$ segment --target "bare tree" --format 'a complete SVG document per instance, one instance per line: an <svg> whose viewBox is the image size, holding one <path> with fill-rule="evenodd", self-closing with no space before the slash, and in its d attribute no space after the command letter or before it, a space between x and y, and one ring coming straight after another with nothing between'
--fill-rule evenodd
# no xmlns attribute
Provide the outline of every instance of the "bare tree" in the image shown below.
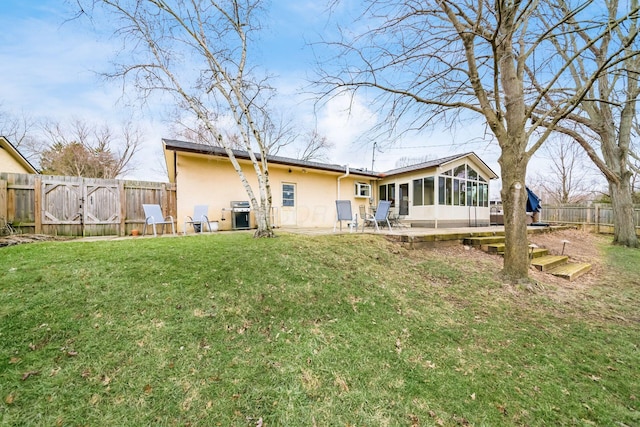
<svg viewBox="0 0 640 427"><path fill-rule="evenodd" d="M202 121L196 119L192 124L183 117L175 120L171 127L172 137L184 139L188 141L200 144L225 148L221 145L221 141L226 141L232 149L242 150L244 146L239 135L218 129L214 132L209 131Z"/></svg>
<svg viewBox="0 0 640 427"><path fill-rule="evenodd" d="M395 168L400 168L426 162L434 159L434 156L428 154L423 156L415 157L405 156L398 159L395 164Z"/></svg>
<svg viewBox="0 0 640 427"><path fill-rule="evenodd" d="M634 247L639 246L635 228L633 212L633 187L631 181L633 175L632 142L637 116L637 102L640 95L640 61L639 46L636 40L638 32L638 0L623 3L616 0L603 0L606 14L603 24L612 25L601 37L594 38L593 22L581 22L567 12L574 6L562 0L558 0L561 7L554 12L570 16L562 24L565 30L552 40L558 57L566 61L573 60L569 68L571 81L576 88L586 84L591 86L577 109L555 125L555 130L571 137L582 147L607 180L613 210L614 232L614 243ZM545 98L546 103L538 106L542 122L548 123L547 112L557 108L566 91L549 92ZM608 68L608 73L602 73L592 86L588 75L594 70ZM550 28L559 16L541 15L541 20ZM614 25L621 15L632 15L623 25ZM576 53L584 43L590 47L585 53L576 57ZM531 72L533 80L538 78Z"/></svg>
<svg viewBox="0 0 640 427"><path fill-rule="evenodd" d="M484 120L502 150L499 159L502 183L501 195L505 213L506 248L502 273L505 279L514 282L528 279L528 262L525 176L529 160L551 133L554 126L569 115L587 94L590 87L612 64L624 48L612 49L599 67L586 71L582 86L565 91L562 100L544 116L544 123L530 121L549 93L563 89L569 69L577 58L589 52L593 44L628 21L637 8L610 21L608 14L602 15L599 5L588 0L567 10L553 0L529 1L447 0L369 0L362 18L369 21L357 26L366 30L354 36L345 29L341 30L342 39L331 44L342 51L330 64L341 68L337 70L324 66L319 79L329 96L345 92L378 94L379 111L386 111L389 123L404 129L420 129L433 125L433 118L438 117L438 124L454 125L458 120L474 117ZM577 46L568 57L552 57L549 53L552 40L564 30L564 24L570 19L591 22L591 38ZM539 18L540 12L549 18L542 23Z"/></svg>
<svg viewBox="0 0 640 427"><path fill-rule="evenodd" d="M256 215L257 229L255 237L272 237L273 233L270 217L272 198L267 160L268 148L261 122L266 116L267 104L274 91L267 85L268 77L259 75L250 62L249 48L253 34L260 30L261 0L185 0L181 1L149 0L85 0L109 15L100 22L117 22L115 35L123 41L123 53L117 60L117 69L109 77L122 79L136 88L143 100L157 91L174 96L179 106L191 112L209 134L208 141L216 140L225 150L247 193ZM237 160L232 150L232 142L220 134L213 119L222 115L232 117L243 145L251 160L253 173L257 177L258 189L252 188L247 178L247 173Z"/></svg>
<svg viewBox="0 0 640 427"><path fill-rule="evenodd" d="M326 136L322 135L316 130L306 132L303 136L302 147L298 152L297 158L306 161L328 161L328 150L334 147L334 144L328 140Z"/></svg>
<svg viewBox="0 0 640 427"><path fill-rule="evenodd" d="M577 204L586 202L593 199L597 185L592 171L585 162L585 157L583 149L569 138L558 138L553 141L548 141L538 153L543 155L546 161L547 167L534 174L532 178L535 182L531 186L535 188L537 193L546 204Z"/></svg>
<svg viewBox="0 0 640 427"><path fill-rule="evenodd" d="M35 164L40 152L44 149L41 139L37 138L36 133L38 126L38 121L28 114L22 111L18 116L5 111L0 111L0 135L5 136L20 152L26 159Z"/></svg>
<svg viewBox="0 0 640 427"><path fill-rule="evenodd" d="M76 118L69 125L65 126L58 122L48 122L42 127L49 142L47 148L39 153L41 169L44 174L66 175L112 179L130 172L133 168L132 159L139 148L141 139L141 132L130 123L123 124L120 130L116 132L109 125L97 126Z"/></svg>

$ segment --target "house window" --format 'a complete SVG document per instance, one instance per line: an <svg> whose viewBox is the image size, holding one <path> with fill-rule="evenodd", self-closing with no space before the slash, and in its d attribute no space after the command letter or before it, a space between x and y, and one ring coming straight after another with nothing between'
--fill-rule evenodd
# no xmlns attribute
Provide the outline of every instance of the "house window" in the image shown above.
<svg viewBox="0 0 640 427"><path fill-rule="evenodd" d="M457 206L460 205L460 180L458 179L453 179L453 205Z"/></svg>
<svg viewBox="0 0 640 427"><path fill-rule="evenodd" d="M359 182L355 183L355 197L363 197L370 198L371 196L371 186L372 185L364 183Z"/></svg>
<svg viewBox="0 0 640 427"><path fill-rule="evenodd" d="M391 201L391 207L395 207L395 184L385 184L379 186L379 200Z"/></svg>
<svg viewBox="0 0 640 427"><path fill-rule="evenodd" d="M468 167L468 179L473 180L477 180L478 178L478 174L474 169L469 166Z"/></svg>
<svg viewBox="0 0 640 427"><path fill-rule="evenodd" d="M445 182L446 178L441 176L438 181L439 183L438 187L439 200L439 204L444 206L445 202Z"/></svg>
<svg viewBox="0 0 640 427"><path fill-rule="evenodd" d="M477 183L471 181L467 181L467 191L466 195L467 199L467 205L470 206L476 206L476 202L474 201L477 196L476 195L477 187Z"/></svg>
<svg viewBox="0 0 640 427"><path fill-rule="evenodd" d="M438 179L438 186L439 194L438 203L442 205L457 206L473 206L488 207L488 184L486 179L470 166L465 164L446 171L441 174ZM427 190L425 186L425 195Z"/></svg>
<svg viewBox="0 0 640 427"><path fill-rule="evenodd" d="M420 178L422 179L413 180L413 206L434 205L434 177Z"/></svg>
<svg viewBox="0 0 640 427"><path fill-rule="evenodd" d="M424 179L424 205L434 205L435 203L434 190L434 182L435 178L433 177L427 177L425 178Z"/></svg>
<svg viewBox="0 0 640 427"><path fill-rule="evenodd" d="M295 207L295 184L286 184L286 183L282 185L282 207Z"/></svg>
<svg viewBox="0 0 640 427"><path fill-rule="evenodd" d="M423 179L416 179L418 180L413 180L413 205L416 206L422 206L423 204L423 196L424 192L423 185Z"/></svg>

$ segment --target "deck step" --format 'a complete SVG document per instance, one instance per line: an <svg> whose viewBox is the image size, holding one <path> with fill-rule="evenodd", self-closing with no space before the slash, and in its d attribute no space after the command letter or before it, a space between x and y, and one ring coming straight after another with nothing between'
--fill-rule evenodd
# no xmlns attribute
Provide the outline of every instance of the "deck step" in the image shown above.
<svg viewBox="0 0 640 427"><path fill-rule="evenodd" d="M569 257L565 256L549 255L548 249L534 247L532 250L530 246L529 253L531 259L531 263L536 269L571 281L591 270L591 265L586 263L568 263ZM463 243L470 246L479 247L481 250L491 254L504 255L505 247L505 236L477 236L464 238Z"/></svg>
<svg viewBox="0 0 640 427"><path fill-rule="evenodd" d="M486 245L482 245L482 249L491 254L504 254L505 247L505 243L493 243Z"/></svg>
<svg viewBox="0 0 640 427"><path fill-rule="evenodd" d="M540 271L548 271L552 269L560 266L567 263L568 259L568 256L563 256L548 255L537 258L535 258L530 262L534 267Z"/></svg>
<svg viewBox="0 0 640 427"><path fill-rule="evenodd" d="M540 258L549 255L549 253L548 249L540 248L534 248L532 253L530 249L530 252L529 252L532 259Z"/></svg>
<svg viewBox="0 0 640 427"><path fill-rule="evenodd" d="M496 243L483 246L482 245L482 249L491 254L496 254L503 255L505 250L505 243ZM548 249L540 248L535 248L532 253L530 249L529 253L532 258L537 258L548 255L549 252Z"/></svg>
<svg viewBox="0 0 640 427"><path fill-rule="evenodd" d="M567 263L546 271L549 273L556 276L572 281L578 277L590 271L591 269L591 264L585 263Z"/></svg>
<svg viewBox="0 0 640 427"><path fill-rule="evenodd" d="M484 237L473 237L465 238L463 242L465 245L476 246L481 246L490 244L495 243L502 243L506 240L504 236L488 236Z"/></svg>

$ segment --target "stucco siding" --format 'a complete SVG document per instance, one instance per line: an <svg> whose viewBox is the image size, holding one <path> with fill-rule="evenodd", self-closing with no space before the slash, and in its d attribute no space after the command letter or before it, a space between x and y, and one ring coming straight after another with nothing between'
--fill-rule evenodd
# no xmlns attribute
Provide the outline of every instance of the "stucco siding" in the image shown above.
<svg viewBox="0 0 640 427"><path fill-rule="evenodd" d="M0 170L1 172L26 174L33 173L33 171L28 170L21 165L8 151L0 147Z"/></svg>
<svg viewBox="0 0 640 427"><path fill-rule="evenodd" d="M353 213L357 213L359 204L369 204L369 198L355 198L355 182L370 183L368 179L351 175L340 180L340 188L338 192L338 173L320 172L293 167L270 164L269 169L272 194L273 218L274 225L279 226L316 227L333 227L336 217L335 201L339 192L340 199L351 200ZM177 217L178 227L182 232L185 216L193 214L193 206L203 204L209 206L209 221L218 221L220 231L232 229L232 214L230 208L230 201L248 201L249 199L239 177L228 160L223 158L184 153L177 153ZM252 166L249 162L241 161L249 183L259 199L257 180ZM293 185L295 189L293 207L284 206L283 193L283 184ZM252 216L252 226L256 221Z"/></svg>

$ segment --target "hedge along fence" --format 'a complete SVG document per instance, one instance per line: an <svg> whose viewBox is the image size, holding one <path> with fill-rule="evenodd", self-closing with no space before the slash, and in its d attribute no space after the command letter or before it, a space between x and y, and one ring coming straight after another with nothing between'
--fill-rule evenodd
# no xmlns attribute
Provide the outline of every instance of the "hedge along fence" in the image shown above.
<svg viewBox="0 0 640 427"><path fill-rule="evenodd" d="M7 220L22 233L30 233L54 235L83 236L129 235L134 228L142 231L145 219L142 204L159 204L164 215L171 215L176 219L176 184L155 182L99 179L75 177L0 173L0 226Z"/></svg>
<svg viewBox="0 0 640 427"><path fill-rule="evenodd" d="M540 222L551 223L572 224L579 225L599 233L613 233L613 210L610 204L596 204L589 206L571 205L549 206L543 206L541 211ZM636 233L640 235L640 206L636 206L633 213L634 221L636 228Z"/></svg>

